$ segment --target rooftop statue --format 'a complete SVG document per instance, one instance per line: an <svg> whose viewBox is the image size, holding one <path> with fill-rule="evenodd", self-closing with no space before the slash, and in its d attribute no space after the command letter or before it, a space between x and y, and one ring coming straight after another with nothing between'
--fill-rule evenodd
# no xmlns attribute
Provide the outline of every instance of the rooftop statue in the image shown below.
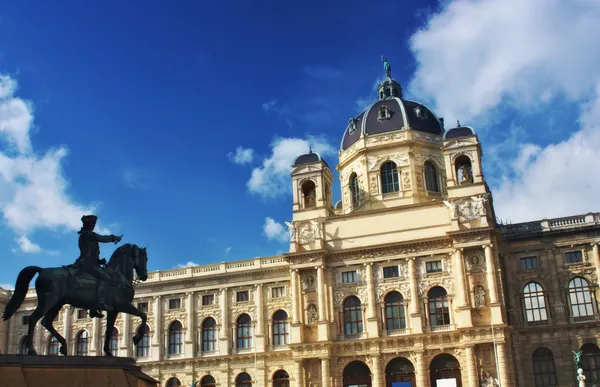
<svg viewBox="0 0 600 387"><path fill-rule="evenodd" d="M391 66L387 60L387 58L386 60L382 54L381 59L383 63L386 76L386 77L391 79Z"/></svg>
<svg viewBox="0 0 600 387"><path fill-rule="evenodd" d="M53 322L63 305L68 304L78 308L90 310L90 317L105 317L98 311L102 310L108 312L103 351L108 356L112 356L109 346L110 340L117 316L121 312L140 317L142 321L133 339L134 346L138 344L145 333L146 314L138 310L132 303L134 295L134 269L139 280L143 281L147 280L147 250L134 244L125 244L115 250L107 265L105 259L100 259L99 242L120 242L123 236L104 236L93 232L98 218L92 214L82 217L83 226L79 232L79 246L81 254L73 265L51 268L43 268L35 266L28 266L19 273L13 294L6 306L2 318L6 321L15 314L25 299L31 281L35 275L39 274L35 283L38 305L30 316L26 343L27 355L37 355L33 343L35 325L41 319L41 323L60 343L60 353L67 356L67 342L53 327Z"/></svg>

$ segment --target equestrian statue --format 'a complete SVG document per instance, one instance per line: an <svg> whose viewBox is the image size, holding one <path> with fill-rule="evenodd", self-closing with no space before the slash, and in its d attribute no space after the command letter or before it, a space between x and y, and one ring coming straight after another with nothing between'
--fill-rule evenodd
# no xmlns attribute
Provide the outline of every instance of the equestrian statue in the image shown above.
<svg viewBox="0 0 600 387"><path fill-rule="evenodd" d="M103 350L106 356L112 356L109 346L116 319L119 313L127 313L141 318L141 323L133 339L134 345L138 345L145 333L147 316L133 305L135 283L147 280L147 250L134 244L125 244L116 249L107 264L105 259L100 259L99 242L108 243L113 242L118 244L123 236L101 235L93 232L98 218L93 215L84 215L81 220L83 225L79 233L79 242L80 256L73 265L49 268L28 266L19 273L13 294L6 306L2 318L6 321L15 314L25 299L31 281L35 275L39 274L35 283L38 305L30 316L26 344L27 355L37 355L33 343L35 325L41 319L41 323L60 343L60 354L67 356L67 342L53 327L53 322L61 309L66 304L89 311L90 317L104 318L100 311L107 311L107 320ZM134 280L134 269L137 276Z"/></svg>

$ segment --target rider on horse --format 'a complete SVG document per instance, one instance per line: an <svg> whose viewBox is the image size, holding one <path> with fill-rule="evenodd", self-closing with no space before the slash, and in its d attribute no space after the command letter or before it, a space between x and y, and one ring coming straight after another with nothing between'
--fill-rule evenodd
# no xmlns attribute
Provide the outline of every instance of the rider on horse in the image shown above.
<svg viewBox="0 0 600 387"><path fill-rule="evenodd" d="M110 277L100 265L106 264L106 259L100 259L100 253L99 242L107 243L110 242L120 242L121 236L110 235L106 236L100 235L94 232L97 220L97 216L91 215L86 215L81 218L83 225L79 233L79 242L80 256L75 263L75 267L89 274L98 279L106 281L113 281ZM103 295L97 292L99 305L97 310L89 310L90 317L96 317L100 318L104 317L98 310L105 308Z"/></svg>

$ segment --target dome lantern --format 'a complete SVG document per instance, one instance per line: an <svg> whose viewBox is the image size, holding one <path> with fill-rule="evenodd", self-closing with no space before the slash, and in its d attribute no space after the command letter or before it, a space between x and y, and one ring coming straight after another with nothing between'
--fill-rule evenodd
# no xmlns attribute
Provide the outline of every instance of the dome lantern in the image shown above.
<svg viewBox="0 0 600 387"><path fill-rule="evenodd" d="M395 98L402 98L402 89L400 84L395 80L391 76L391 66L387 60L382 56L381 58L383 63L386 77L379 85L377 91L379 100L385 100Z"/></svg>

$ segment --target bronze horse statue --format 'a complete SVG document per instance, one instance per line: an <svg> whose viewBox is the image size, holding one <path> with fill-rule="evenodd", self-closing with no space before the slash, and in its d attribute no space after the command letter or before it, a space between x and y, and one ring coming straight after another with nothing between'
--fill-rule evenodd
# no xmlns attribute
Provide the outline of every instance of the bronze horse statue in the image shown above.
<svg viewBox="0 0 600 387"><path fill-rule="evenodd" d="M67 344L65 338L58 333L53 326L53 322L64 304L69 304L80 309L94 309L98 303L98 293L102 292L107 314L107 320L103 350L106 356L112 356L109 346L112 333L117 316L120 312L133 315L141 318L142 322L133 338L134 345L138 344L146 332L144 331L147 318L146 314L138 310L132 303L134 295L134 269L139 280L143 281L147 280L147 257L146 248L141 248L134 244L125 244L114 251L106 268L106 272L112 281L99 280L87 273L78 272L74 265L51 268L42 268L35 266L28 266L19 273L14 292L7 304L2 317L6 320L13 316L23 302L28 291L29 285L34 276L39 273L35 283L38 301L37 307L30 316L26 344L28 355L37 355L33 345L34 330L37 322L42 319L41 324L60 342L60 353L67 356Z"/></svg>

